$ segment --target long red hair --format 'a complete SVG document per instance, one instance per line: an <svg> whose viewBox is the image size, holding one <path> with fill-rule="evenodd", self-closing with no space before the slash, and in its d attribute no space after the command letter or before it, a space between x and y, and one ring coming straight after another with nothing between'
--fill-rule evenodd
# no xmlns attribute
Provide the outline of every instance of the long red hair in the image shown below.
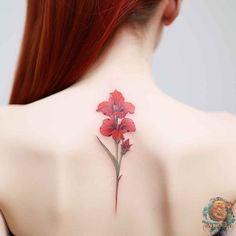
<svg viewBox="0 0 236 236"><path fill-rule="evenodd" d="M27 5L27 10L24 33L19 57L9 104L26 104L48 96L60 91L68 87L80 79L83 75L95 61L105 47L107 43L120 25L128 21L141 23L145 23L148 19L154 8L160 0L59 0L28 0Z"/></svg>

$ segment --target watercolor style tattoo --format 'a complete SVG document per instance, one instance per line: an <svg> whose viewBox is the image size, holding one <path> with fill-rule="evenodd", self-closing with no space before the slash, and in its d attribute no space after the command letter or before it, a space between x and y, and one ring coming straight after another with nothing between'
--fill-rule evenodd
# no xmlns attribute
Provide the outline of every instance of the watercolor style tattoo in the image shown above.
<svg viewBox="0 0 236 236"><path fill-rule="evenodd" d="M233 213L233 207L236 202L236 200L232 202L230 202L220 197L215 197L217 198L211 198L209 201L208 205L204 207L202 211L203 217L202 223L204 223L204 229L210 230L209 231L211 236L221 236L226 235L228 228L232 227L234 222L235 222L235 217Z"/></svg>
<svg viewBox="0 0 236 236"><path fill-rule="evenodd" d="M99 142L112 162L113 164L116 175L115 194L115 213L117 212L118 192L119 182L122 176L120 173L122 159L126 153L130 150L130 147L134 144L130 144L129 139L124 138L124 134L128 132L132 132L136 131L135 125L132 119L126 117L127 113L133 114L135 110L135 106L130 102L126 102L121 92L115 90L111 92L108 101L105 101L98 104L96 111L101 112L106 116L110 117L105 119L104 119L102 124L100 128L100 133L105 136L110 137L114 140L115 154L113 154L111 150L100 140L98 136L96 136Z"/></svg>

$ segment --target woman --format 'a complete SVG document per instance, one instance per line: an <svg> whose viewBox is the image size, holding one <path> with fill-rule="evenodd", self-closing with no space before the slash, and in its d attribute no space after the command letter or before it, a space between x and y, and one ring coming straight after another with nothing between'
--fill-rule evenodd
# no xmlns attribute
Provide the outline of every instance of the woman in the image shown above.
<svg viewBox="0 0 236 236"><path fill-rule="evenodd" d="M27 16L22 47L9 106L0 108L0 183L1 235L7 235L7 228L16 236L101 236L188 236L203 236L208 234L202 223L202 209L210 198L220 196L232 202L236 197L236 137L236 118L228 113L210 113L193 108L179 102L163 93L153 81L151 70L152 56L159 43L163 28L171 24L179 14L181 0L115 0L111 1L99 0L90 1L84 0L42 0L38 1L28 0Z"/></svg>

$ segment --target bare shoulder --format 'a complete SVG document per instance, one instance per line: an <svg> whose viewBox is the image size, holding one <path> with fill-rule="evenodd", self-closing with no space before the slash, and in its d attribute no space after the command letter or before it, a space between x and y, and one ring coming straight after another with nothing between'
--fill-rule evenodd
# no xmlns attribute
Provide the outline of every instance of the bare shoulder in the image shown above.
<svg viewBox="0 0 236 236"><path fill-rule="evenodd" d="M145 101L139 109L142 116L137 117L138 123L145 132L140 133L140 139L143 144L147 144L149 150L153 150L153 154L159 153L159 150L164 150L165 155L176 156L182 156L189 152L190 153L197 152L200 150L204 151L208 150L213 152L219 148L229 151L236 154L236 116L230 113L224 112L208 112L185 104L159 91L154 90L153 92L145 96Z"/></svg>
<svg viewBox="0 0 236 236"><path fill-rule="evenodd" d="M216 115L214 116L217 117L219 120L224 121L225 121L230 124L234 126L235 128L236 124L236 115L232 114L234 113L226 112L216 112L212 114Z"/></svg>
<svg viewBox="0 0 236 236"><path fill-rule="evenodd" d="M214 126L221 131L224 136L221 137L223 138L227 138L227 140L232 140L236 145L236 115L233 114L228 112L215 112L210 115L210 121L212 121Z"/></svg>
<svg viewBox="0 0 236 236"><path fill-rule="evenodd" d="M28 131L26 123L27 123L25 118L26 116L25 109L23 106L19 105L8 105L10 106L0 107L0 159L6 159L8 155L18 144L22 144L24 137L26 137L29 132Z"/></svg>
<svg viewBox="0 0 236 236"><path fill-rule="evenodd" d="M216 112L215 114L213 113L211 119L210 117L210 122L212 122L212 129L215 129L216 137L216 144L221 148L222 152L227 159L228 157L228 161L231 162L234 167L236 167L236 117L234 114L226 112Z"/></svg>
<svg viewBox="0 0 236 236"><path fill-rule="evenodd" d="M1 130L0 134L0 138L4 138L4 136L11 132L15 127L18 123L20 116L22 116L23 112L23 110L22 106L18 105L11 105L7 106L1 106L0 109L0 130Z"/></svg>
<svg viewBox="0 0 236 236"><path fill-rule="evenodd" d="M8 167L10 166L11 160L10 156L13 156L10 154L14 148L12 144L15 143L14 140L14 136L17 132L16 126L17 127L18 106L1 106L0 109L0 208L2 203L1 201L3 197L5 192L4 190L6 185L8 181L7 178L7 174L9 170Z"/></svg>
<svg viewBox="0 0 236 236"><path fill-rule="evenodd" d="M50 111L51 106L41 106L41 104L35 103L32 105L11 105L3 107L0 107L0 161L4 159L12 160L13 163L16 156L16 152L19 156L21 152L25 157L34 155L37 156L41 156L54 155L54 153L57 153L57 139L55 138L60 131L58 131L57 126L56 118L58 113L53 112L52 109ZM0 164L0 173L1 171L1 162Z"/></svg>
<svg viewBox="0 0 236 236"><path fill-rule="evenodd" d="M5 106L0 106L0 118L2 122L4 120L2 119L9 117L7 118L12 117L10 116L14 114L15 116L16 114L21 112L24 108L23 107L25 106L21 105L7 105Z"/></svg>
<svg viewBox="0 0 236 236"><path fill-rule="evenodd" d="M192 134L193 140L194 140L198 143L199 141L199 147L201 147L205 150L208 146L210 150L215 148L215 150L220 149L226 153L230 152L230 154L235 156L234 159L236 164L236 117L234 114L227 112L209 112L200 110L193 108L195 109L186 109L185 118L182 123L182 125L186 125L187 128ZM189 122L188 119L193 120ZM186 134L190 135L189 133Z"/></svg>
<svg viewBox="0 0 236 236"><path fill-rule="evenodd" d="M16 114L15 110L17 110L14 107L10 106L1 106L0 109L0 139L1 139L6 135L5 131L9 129L7 128L11 128L9 127L11 122L12 122L12 119L14 119L15 115L13 115L14 113ZM3 143L1 142L0 142L1 145Z"/></svg>
<svg viewBox="0 0 236 236"><path fill-rule="evenodd" d="M209 113L209 119L208 121L209 127L207 127L210 131L211 143L210 143L213 148L214 146L216 151L217 150L216 156L222 157L230 163L232 165L228 168L236 168L236 116L233 114L226 112L214 112L213 114ZM236 171L232 171L235 173L235 178L236 176Z"/></svg>

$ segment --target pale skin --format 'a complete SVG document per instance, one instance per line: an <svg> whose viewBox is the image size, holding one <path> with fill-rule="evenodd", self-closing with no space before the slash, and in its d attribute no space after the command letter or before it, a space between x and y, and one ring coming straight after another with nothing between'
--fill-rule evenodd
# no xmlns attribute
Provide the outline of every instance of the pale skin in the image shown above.
<svg viewBox="0 0 236 236"><path fill-rule="evenodd" d="M142 38L138 38L127 28L121 29L103 56L83 79L69 88L28 105L13 105L0 108L0 236L6 236L7 226L17 236L41 236L45 235L70 236L98 235L107 236L203 236L208 234L202 230L202 209L212 197L220 196L230 201L236 200L236 116L225 112L208 112L196 109L177 101L161 91L151 75L152 54L159 43L163 28L173 22L179 12L181 3L177 0L164 0L156 11L146 28ZM107 99L107 94L115 89L120 90L128 100L136 106L135 114L131 116L137 126L137 132L128 134L134 145L123 161L121 171L123 175L119 189L118 214L114 216L114 173L112 164L97 141L96 134L100 137L99 128L103 117L94 110L99 102ZM113 143L108 139L102 137L107 146L112 147ZM228 235L236 235L236 226Z"/></svg>

